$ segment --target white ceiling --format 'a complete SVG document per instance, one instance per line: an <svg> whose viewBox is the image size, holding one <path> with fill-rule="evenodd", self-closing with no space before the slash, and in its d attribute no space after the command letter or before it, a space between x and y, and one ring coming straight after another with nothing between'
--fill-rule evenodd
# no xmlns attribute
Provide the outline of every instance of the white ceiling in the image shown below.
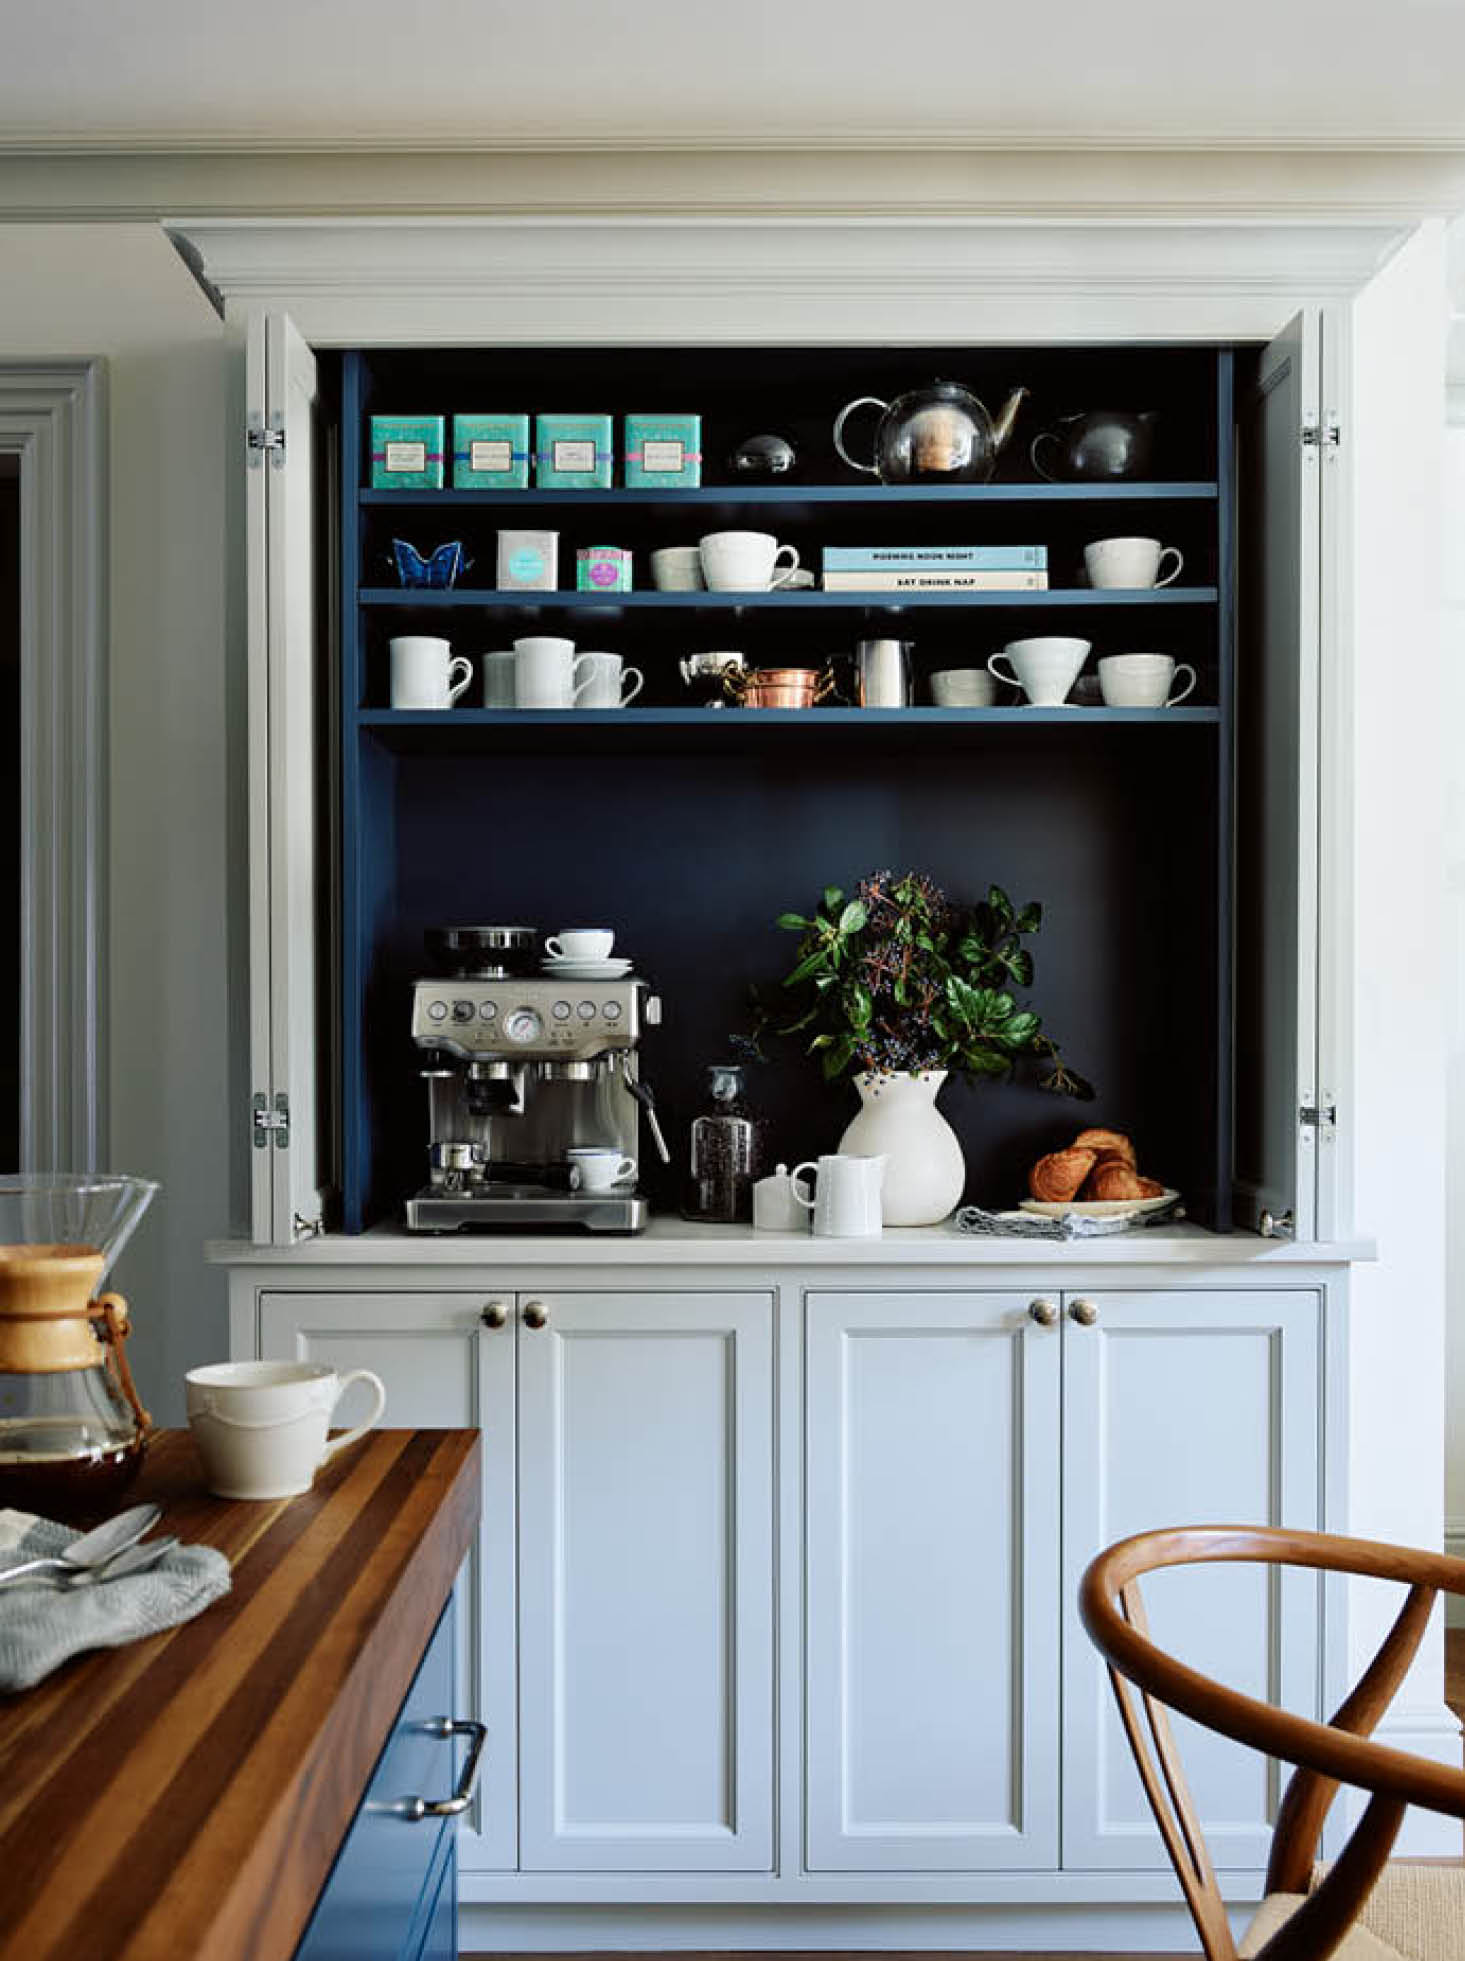
<svg viewBox="0 0 1465 1961"><path fill-rule="evenodd" d="M4 0L0 7L0 146L82 144L220 146L460 146L921 144L1376 148L1465 147L1465 0L1059 0L618 0L136 0Z"/></svg>

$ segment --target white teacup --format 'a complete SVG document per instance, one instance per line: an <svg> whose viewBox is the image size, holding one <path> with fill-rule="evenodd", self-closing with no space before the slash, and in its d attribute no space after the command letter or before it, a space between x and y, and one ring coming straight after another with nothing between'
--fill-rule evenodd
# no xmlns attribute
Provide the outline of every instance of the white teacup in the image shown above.
<svg viewBox="0 0 1465 1961"><path fill-rule="evenodd" d="M340 1375L327 1365L285 1361L252 1361L209 1365L189 1371L185 1379L189 1424L201 1455L209 1488L216 1496L259 1501L293 1496L310 1490L316 1470L366 1433L381 1417L387 1400L384 1385L372 1371L357 1368ZM327 1439L331 1414L348 1386L359 1379L373 1390L376 1404L367 1420L337 1438Z"/></svg>
<svg viewBox="0 0 1465 1961"><path fill-rule="evenodd" d="M429 636L403 636L389 641L390 671L390 699L393 709L422 710L446 709L462 695L472 681L472 663L464 656L453 657L448 640Z"/></svg>
<svg viewBox="0 0 1465 1961"><path fill-rule="evenodd" d="M699 543L703 576L708 589L724 591L737 590L765 591L786 585L799 566L799 554L792 545L782 544L772 535L749 531L723 531L705 535ZM779 577L779 562L786 553L789 560Z"/></svg>
<svg viewBox="0 0 1465 1961"><path fill-rule="evenodd" d="M548 937L545 942L545 952L550 958L577 961L595 961L608 959L611 955L616 935L612 929L561 929L559 934Z"/></svg>
<svg viewBox="0 0 1465 1961"><path fill-rule="evenodd" d="M930 688L933 702L939 707L986 707L994 704L997 697L997 685L992 675L984 668L940 670L930 676Z"/></svg>
<svg viewBox="0 0 1465 1961"><path fill-rule="evenodd" d="M516 672L518 656L514 649L490 651L484 654L482 661L483 683L483 707L490 709L508 709L516 706Z"/></svg>
<svg viewBox="0 0 1465 1961"><path fill-rule="evenodd" d="M989 671L1001 681L1021 687L1032 706L1061 706L1091 651L1091 642L1082 639L1059 636L1043 636L1010 642L1001 652L990 657L987 664ZM1005 672L998 664L1006 658L1010 670Z"/></svg>
<svg viewBox="0 0 1465 1961"><path fill-rule="evenodd" d="M515 705L522 709L566 709L572 707L585 683L581 676L581 660L577 659L573 640L549 636L530 636L515 640Z"/></svg>
<svg viewBox="0 0 1465 1961"><path fill-rule="evenodd" d="M1183 556L1177 548L1163 545L1157 540L1140 537L1120 537L1098 541L1087 546L1084 553L1085 565L1091 586L1098 589L1111 588L1149 589L1169 585L1179 576L1184 564ZM1175 559L1173 567L1164 577L1160 576L1160 568L1167 557Z"/></svg>
<svg viewBox="0 0 1465 1961"><path fill-rule="evenodd" d="M626 707L640 692L645 683L641 669L624 665L621 656L612 652L588 651L579 657L576 670L585 676L576 691L576 706L585 709L616 709Z"/></svg>
<svg viewBox="0 0 1465 1961"><path fill-rule="evenodd" d="M1176 705L1193 692L1197 679L1195 669L1185 662L1179 665L1169 655L1146 653L1126 653L1102 658L1098 663L1099 682L1105 704L1111 707L1152 709ZM1177 673L1189 677L1177 691L1171 692Z"/></svg>
<svg viewBox="0 0 1465 1961"><path fill-rule="evenodd" d="M701 552L699 546L668 546L650 552L650 564L653 583L657 590L698 590L704 587Z"/></svg>
<svg viewBox="0 0 1465 1961"><path fill-rule="evenodd" d="M615 1150L591 1147L574 1147L566 1153L570 1168L571 1189L592 1192L608 1191L620 1185L634 1182L638 1169L636 1160Z"/></svg>

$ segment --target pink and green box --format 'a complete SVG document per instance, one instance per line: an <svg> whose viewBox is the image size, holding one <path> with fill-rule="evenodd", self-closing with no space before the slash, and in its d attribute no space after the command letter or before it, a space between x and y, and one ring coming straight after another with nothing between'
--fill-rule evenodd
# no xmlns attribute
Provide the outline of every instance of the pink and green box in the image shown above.
<svg viewBox="0 0 1465 1961"><path fill-rule="evenodd" d="M611 487L613 480L613 428L610 414L541 414L535 417L535 482L542 489L583 489Z"/></svg>
<svg viewBox="0 0 1465 1961"><path fill-rule="evenodd" d="M626 488L671 489L701 487L701 418L699 414L627 414L624 419L624 479Z"/></svg>
<svg viewBox="0 0 1465 1961"><path fill-rule="evenodd" d="M577 550L576 585L578 591L609 592L627 592L632 590L632 554L629 549L613 546L591 546Z"/></svg>
<svg viewBox="0 0 1465 1961"><path fill-rule="evenodd" d="M437 489L444 484L444 417L416 415L373 415L370 420L371 484L373 488L402 489Z"/></svg>

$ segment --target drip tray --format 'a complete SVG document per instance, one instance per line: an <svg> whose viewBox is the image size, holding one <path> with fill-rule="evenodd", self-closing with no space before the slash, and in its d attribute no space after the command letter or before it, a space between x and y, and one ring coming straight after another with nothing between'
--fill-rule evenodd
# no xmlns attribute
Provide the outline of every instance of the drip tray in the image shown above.
<svg viewBox="0 0 1465 1961"><path fill-rule="evenodd" d="M628 1233L644 1230L651 1214L647 1200L639 1194L623 1192L591 1194L556 1191L540 1186L498 1186L489 1194L446 1193L428 1187L406 1201L404 1211L407 1230L432 1233L512 1230L617 1232Z"/></svg>

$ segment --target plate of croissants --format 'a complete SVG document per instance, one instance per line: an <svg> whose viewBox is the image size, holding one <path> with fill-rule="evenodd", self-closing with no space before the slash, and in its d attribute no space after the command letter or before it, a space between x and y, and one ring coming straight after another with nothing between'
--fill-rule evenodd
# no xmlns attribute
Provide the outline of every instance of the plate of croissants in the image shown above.
<svg viewBox="0 0 1465 1961"><path fill-rule="evenodd" d="M1092 1128L1082 1131L1068 1148L1044 1155L1030 1168L1029 1197L1020 1203L1023 1211L1049 1217L1071 1215L1107 1218L1148 1213L1176 1203L1178 1191L1139 1173L1134 1145L1126 1134L1112 1129Z"/></svg>

